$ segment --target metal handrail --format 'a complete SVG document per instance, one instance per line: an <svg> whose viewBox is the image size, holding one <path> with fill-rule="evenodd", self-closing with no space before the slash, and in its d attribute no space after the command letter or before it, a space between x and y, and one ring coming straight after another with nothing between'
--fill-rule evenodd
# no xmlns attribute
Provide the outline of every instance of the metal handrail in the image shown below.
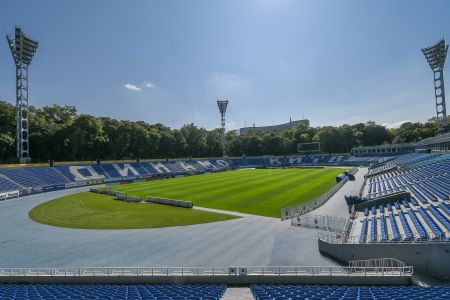
<svg viewBox="0 0 450 300"><path fill-rule="evenodd" d="M348 220L344 218L340 217L325 215L320 215L304 214L295 217L291 219L291 225L300 227L309 228L319 229L328 231L333 232L341 232L344 230Z"/></svg>
<svg viewBox="0 0 450 300"><path fill-rule="evenodd" d="M98 276L108 277L117 276L136 276L141 277L146 276L150 277L161 276L169 277L178 276L186 277L187 276L251 276L328 276L343 275L348 276L364 274L374 276L397 275L412 275L414 269L410 266L399 266L391 267L387 266L375 267L367 267L353 266L349 267L333 266L261 266L246 266L242 267L221 268L205 267L143 267L105 267L71 268L0 268L0 277L75 277Z"/></svg>

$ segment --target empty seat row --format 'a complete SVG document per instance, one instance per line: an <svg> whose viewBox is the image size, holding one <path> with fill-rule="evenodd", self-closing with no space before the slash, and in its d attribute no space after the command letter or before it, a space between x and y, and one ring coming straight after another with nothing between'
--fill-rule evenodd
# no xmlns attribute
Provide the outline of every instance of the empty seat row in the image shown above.
<svg viewBox="0 0 450 300"><path fill-rule="evenodd" d="M390 194L400 190L408 189L416 198L425 204L429 201L450 200L450 184L448 175L450 172L450 155L446 154L442 155L438 155L424 154L420 159L416 159L414 155L403 155L369 171L370 180L368 181L367 198L371 199Z"/></svg>
<svg viewBox="0 0 450 300"><path fill-rule="evenodd" d="M196 284L174 285L165 284L143 285L112 285L90 284L44 284L40 285L28 284L0 284L0 299L17 300L45 300L49 299L66 300L104 300L108 299L127 300L155 299L162 300L217 300L221 298L226 290L226 286L222 284Z"/></svg>
<svg viewBox="0 0 450 300"><path fill-rule="evenodd" d="M359 239L359 243L364 243L366 240L368 224L368 219L366 218L364 218L362 222L362 226Z"/></svg>
<svg viewBox="0 0 450 300"><path fill-rule="evenodd" d="M435 300L442 299L450 299L450 287L428 287L428 288L413 286L349 286L315 285L281 285L259 284L255 284L251 286L251 291L256 300L270 300L307 299L397 299L418 299L418 298Z"/></svg>

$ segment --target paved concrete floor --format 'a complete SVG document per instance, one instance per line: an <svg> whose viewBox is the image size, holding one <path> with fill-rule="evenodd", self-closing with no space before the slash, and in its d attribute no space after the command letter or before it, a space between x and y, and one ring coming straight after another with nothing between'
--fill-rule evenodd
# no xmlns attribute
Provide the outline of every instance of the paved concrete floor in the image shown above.
<svg viewBox="0 0 450 300"><path fill-rule="evenodd" d="M358 195L360 189L364 181L364 175L366 175L368 170L367 168L359 168L359 171L355 175L355 181L350 181L344 184L344 186L338 191L323 205L312 212L310 214L327 215L346 218L350 217L349 216L348 207L345 200L344 195Z"/></svg>
<svg viewBox="0 0 450 300"><path fill-rule="evenodd" d="M86 190L89 188L79 188L34 195L0 202L0 267L92 267L96 266L151 267L199 267L203 266L226 267L232 266L307 265L328 266L331 262L321 257L318 251L317 240L318 231L310 229L291 227L289 221L284 221L274 218L246 215L239 219L187 226L151 229L117 230L93 230L60 228L37 223L28 218L28 212L35 206L43 202L65 195ZM355 182L346 183L342 189L326 204L318 209L318 213L341 213L344 193L349 189L358 189L359 177L363 175L360 171ZM346 215L346 206L342 214Z"/></svg>
<svg viewBox="0 0 450 300"><path fill-rule="evenodd" d="M28 211L40 203L68 194L85 190L85 188L34 195L0 202L0 267L59 267L116 266L134 267L139 266L164 266L168 267L183 266L191 267L210 266L218 267L239 266L283 265L329 265L330 263L319 255L317 244L317 231L291 227L289 221L283 222L278 219L258 216L246 216L239 219L198 225L152 229L118 230L92 230L60 228L37 223L28 218Z"/></svg>
<svg viewBox="0 0 450 300"><path fill-rule="evenodd" d="M228 287L223 297L222 296L222 300L253 300L254 298L249 287Z"/></svg>

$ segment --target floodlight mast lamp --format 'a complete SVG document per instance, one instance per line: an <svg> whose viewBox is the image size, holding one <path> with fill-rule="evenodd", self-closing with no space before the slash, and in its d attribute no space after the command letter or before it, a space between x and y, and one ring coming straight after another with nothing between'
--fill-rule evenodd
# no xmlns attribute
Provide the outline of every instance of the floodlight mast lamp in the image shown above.
<svg viewBox="0 0 450 300"><path fill-rule="evenodd" d="M445 40L443 39L433 46L427 48L423 48L422 51L426 58L433 72L434 76L435 95L436 103L436 107L437 121L444 128L448 126L448 123L446 109L445 94L443 72L447 51L449 46L445 44Z"/></svg>
<svg viewBox="0 0 450 300"><path fill-rule="evenodd" d="M38 42L26 36L19 26L15 26L15 37L13 38L7 35L6 36L16 67L16 145L17 157L20 163L26 163L30 162L29 141L29 123L28 100L28 68L30 64L38 46Z"/></svg>
<svg viewBox="0 0 450 300"><path fill-rule="evenodd" d="M223 154L223 158L227 156L226 146L225 131L225 115L229 100L218 100L217 103L221 116L221 142Z"/></svg>

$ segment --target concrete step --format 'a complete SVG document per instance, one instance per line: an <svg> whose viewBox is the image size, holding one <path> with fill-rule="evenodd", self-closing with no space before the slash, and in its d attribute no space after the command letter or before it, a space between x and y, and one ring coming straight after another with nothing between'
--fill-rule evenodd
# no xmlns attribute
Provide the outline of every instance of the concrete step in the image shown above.
<svg viewBox="0 0 450 300"><path fill-rule="evenodd" d="M250 290L250 288L246 287L228 287L224 295L221 299L222 300L253 300L254 298Z"/></svg>

